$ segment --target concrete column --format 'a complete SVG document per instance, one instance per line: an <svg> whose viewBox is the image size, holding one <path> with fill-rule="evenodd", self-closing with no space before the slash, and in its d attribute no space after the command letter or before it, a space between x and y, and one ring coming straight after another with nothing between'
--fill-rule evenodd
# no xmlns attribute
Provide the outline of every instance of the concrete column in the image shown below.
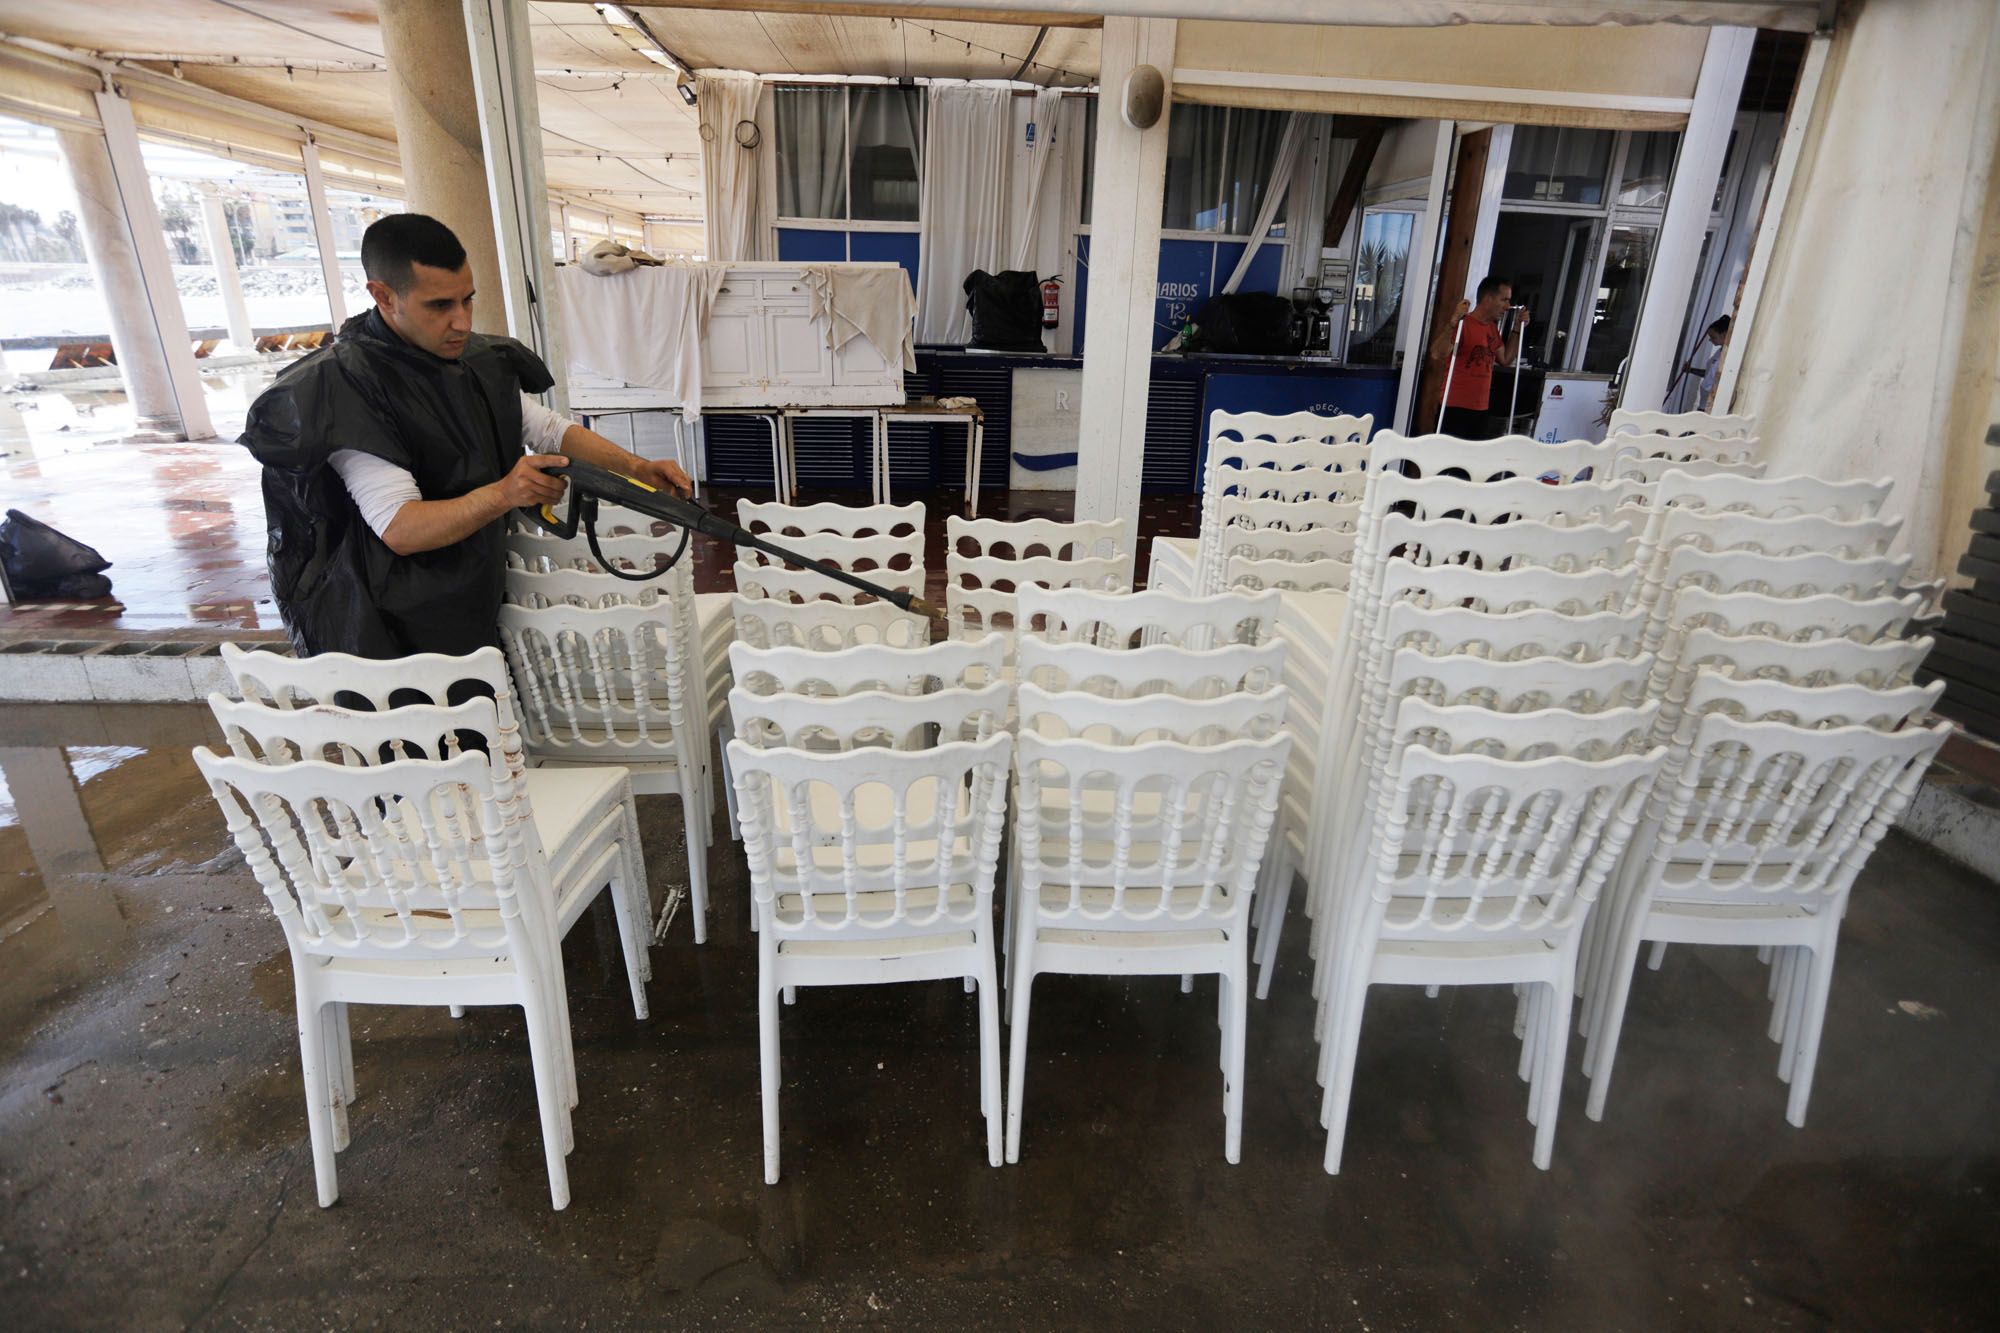
<svg viewBox="0 0 2000 1333"><path fill-rule="evenodd" d="M165 236L139 154L136 131L127 102L115 93L97 94L105 135L59 128L56 133L78 202L80 232L108 311L112 342L127 394L134 407L136 435L166 438L206 438L213 436L165 244ZM121 148L122 166L113 156Z"/></svg>
<svg viewBox="0 0 2000 1333"><path fill-rule="evenodd" d="M337 333L347 316L338 260L337 245L316 145L310 139L300 147L308 205L328 303L331 329Z"/></svg>
<svg viewBox="0 0 2000 1333"><path fill-rule="evenodd" d="M1681 331L1699 274L1700 251L1725 157L1756 32L1749 28L1719 27L1710 29L1689 120L1682 137L1636 328L1620 406L1632 410L1660 410L1678 356Z"/></svg>
<svg viewBox="0 0 2000 1333"><path fill-rule="evenodd" d="M506 333L506 318L464 11L459 5L430 0L380 0L378 12L388 71L408 211L432 215L450 227L467 251L480 300L475 303L474 328L485 333Z"/></svg>
<svg viewBox="0 0 2000 1333"><path fill-rule="evenodd" d="M1495 236L1509 160L1514 126L1503 124L1491 127L1477 219L1466 272L1464 297L1477 301L1477 284L1491 271ZM1512 275L1502 274L1498 276L1512 280Z"/></svg>
<svg viewBox="0 0 2000 1333"><path fill-rule="evenodd" d="M1086 320L1075 515L1080 520L1126 519L1136 533L1144 450L1151 356L1156 342L1154 320L1170 101L1153 127L1142 132L1129 126L1121 115L1126 78L1137 66L1150 65L1170 79L1174 65L1176 22L1106 16L1101 38L1100 85L1103 89L1095 146L1090 263L1090 312Z"/></svg>
<svg viewBox="0 0 2000 1333"><path fill-rule="evenodd" d="M250 351L254 345L254 335L241 282L223 200L213 191L204 191L202 197L203 218L225 310L225 320L230 340L238 351Z"/></svg>

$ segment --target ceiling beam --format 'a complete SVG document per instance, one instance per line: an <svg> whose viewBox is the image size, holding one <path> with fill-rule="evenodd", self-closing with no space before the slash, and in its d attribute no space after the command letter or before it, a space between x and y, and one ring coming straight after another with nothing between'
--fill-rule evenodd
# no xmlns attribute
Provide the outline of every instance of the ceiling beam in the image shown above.
<svg viewBox="0 0 2000 1333"><path fill-rule="evenodd" d="M682 0L674 5L627 5L630 9L651 11L700 10L815 15L827 17L871 17L1016 26L1097 29L1102 27L1101 15L1078 12L969 8L946 5L899 4L883 0L856 0L852 3L827 3L823 0Z"/></svg>

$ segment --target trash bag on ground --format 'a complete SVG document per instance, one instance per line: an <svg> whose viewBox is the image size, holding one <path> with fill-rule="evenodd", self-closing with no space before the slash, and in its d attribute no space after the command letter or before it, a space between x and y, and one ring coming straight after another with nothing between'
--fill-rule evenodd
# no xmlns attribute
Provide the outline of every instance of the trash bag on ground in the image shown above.
<svg viewBox="0 0 2000 1333"><path fill-rule="evenodd" d="M101 572L111 565L97 550L20 511L10 508L0 526L0 569L4 569L9 588L16 599L83 599L110 595L111 583Z"/></svg>

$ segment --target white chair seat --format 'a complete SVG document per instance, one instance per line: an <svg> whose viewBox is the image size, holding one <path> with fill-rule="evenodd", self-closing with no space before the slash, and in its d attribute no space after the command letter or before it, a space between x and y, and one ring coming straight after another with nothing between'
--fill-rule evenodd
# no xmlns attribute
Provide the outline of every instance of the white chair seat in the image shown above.
<svg viewBox="0 0 2000 1333"><path fill-rule="evenodd" d="M1114 949L1123 952L1152 949L1181 949L1193 944L1222 945L1227 939L1221 930L1203 929L1156 931L1128 931L1039 927L1036 936L1038 943L1065 945L1074 947Z"/></svg>
<svg viewBox="0 0 2000 1333"><path fill-rule="evenodd" d="M913 955L947 952L973 947L976 939L970 930L926 935L900 935L886 939L855 938L831 940L782 940L778 946L780 953L801 958L887 960Z"/></svg>
<svg viewBox="0 0 2000 1333"><path fill-rule="evenodd" d="M570 867L570 862L606 817L622 813L621 789L629 774L623 766L604 764L587 766L528 769L524 775L524 785L533 814L534 824L555 879L561 880Z"/></svg>

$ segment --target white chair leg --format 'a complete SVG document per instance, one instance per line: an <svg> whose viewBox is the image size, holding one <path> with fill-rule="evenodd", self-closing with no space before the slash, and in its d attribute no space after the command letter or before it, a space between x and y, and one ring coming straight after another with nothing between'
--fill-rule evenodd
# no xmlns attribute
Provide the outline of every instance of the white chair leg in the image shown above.
<svg viewBox="0 0 2000 1333"><path fill-rule="evenodd" d="M779 1178L780 1147L779 1094L780 1085L778 988L773 977L776 949L769 932L764 932L760 940L761 967L759 979L760 1079L762 1105L765 1179L767 1184L776 1184Z"/></svg>
<svg viewBox="0 0 2000 1333"><path fill-rule="evenodd" d="M1812 952L1804 947L1792 950L1795 956L1789 972L1789 984L1786 989L1786 1020L1782 1031L1778 1071L1781 1081L1790 1083L1794 1077L1802 1034L1812 968Z"/></svg>
<svg viewBox="0 0 2000 1333"><path fill-rule="evenodd" d="M1240 955L1232 968L1218 974L1218 988L1224 1010L1225 1024L1222 1042L1224 1056L1225 1160L1232 1165L1240 1163L1244 1091L1244 1073L1247 1015L1247 960Z"/></svg>
<svg viewBox="0 0 2000 1333"><path fill-rule="evenodd" d="M699 799L691 799L684 791L682 800L689 869L689 892L694 942L704 944L707 938L708 892L708 867L703 835L703 820Z"/></svg>
<svg viewBox="0 0 2000 1333"><path fill-rule="evenodd" d="M559 1039L545 1011L531 995L523 998L523 1010L527 1028L548 1174L552 1208L557 1211L565 1209L571 1200L565 1160L573 1135L564 1101Z"/></svg>
<svg viewBox="0 0 2000 1333"><path fill-rule="evenodd" d="M335 1158L336 1150L331 1080L329 1075L323 1019L317 1003L302 986L296 986L296 996L302 1079L306 1096L309 1137L315 1172L318 1201L321 1207L330 1207L339 1198Z"/></svg>
<svg viewBox="0 0 2000 1333"><path fill-rule="evenodd" d="M787 1005L793 1005L796 1001L796 988L793 986L786 986L783 990L783 1003Z"/></svg>
<svg viewBox="0 0 2000 1333"><path fill-rule="evenodd" d="M463 1005L453 1004L448 1007L449 1016L454 1019L463 1019L465 1011Z"/></svg>
<svg viewBox="0 0 2000 1333"><path fill-rule="evenodd" d="M737 799L728 761L727 746L730 738L727 726L719 723L715 728L715 732L721 764L721 783L725 796L730 836L735 841L741 841L741 829L738 816Z"/></svg>
<svg viewBox="0 0 2000 1333"><path fill-rule="evenodd" d="M1191 994L1193 989L1193 978L1192 974L1183 974L1181 978L1180 989L1182 994Z"/></svg>
<svg viewBox="0 0 2000 1333"><path fill-rule="evenodd" d="M1787 1121L1795 1127L1803 1127L1809 1102L1823 1028L1837 941L1837 919L1826 932L1822 943L1810 949L1807 960L1808 974L1802 1005L1802 1023L1799 1033L1786 1114Z"/></svg>
<svg viewBox="0 0 2000 1333"><path fill-rule="evenodd" d="M989 1166L996 1168L1002 1166L1004 1159L1004 1112L1002 1094L1002 1069L1000 1049L1000 995L988 940L981 961L982 970L977 985L980 1017L981 1107L986 1129Z"/></svg>
<svg viewBox="0 0 2000 1333"><path fill-rule="evenodd" d="M1534 1162L1539 1169L1549 1170L1551 1162L1574 998L1574 983L1566 977L1559 984L1536 988L1548 993L1543 1006L1547 1020L1543 1025L1543 1061L1534 1153Z"/></svg>
<svg viewBox="0 0 2000 1333"><path fill-rule="evenodd" d="M335 1152L344 1151L350 1143L349 1107L353 1099L353 1079L351 1043L347 1028L347 1004L331 1002L322 1006L320 1022L330 1098L331 1119Z"/></svg>
<svg viewBox="0 0 2000 1333"><path fill-rule="evenodd" d="M1655 940L1652 945L1647 964L1648 970L1658 971L1662 965L1667 950L1667 941L1661 940Z"/></svg>
<svg viewBox="0 0 2000 1333"><path fill-rule="evenodd" d="M1601 1121L1639 951L1643 944L1640 934L1640 922L1636 919L1625 923L1607 974L1601 1015L1587 1039L1585 1070L1591 1079L1585 1115L1593 1121Z"/></svg>
<svg viewBox="0 0 2000 1333"><path fill-rule="evenodd" d="M635 913L630 895L623 881L629 871L622 868L607 889L616 920L621 950L627 973L636 1019L643 1021L649 1018L649 1007L645 989L644 958L650 933L650 924L643 915Z"/></svg>
<svg viewBox="0 0 2000 1333"><path fill-rule="evenodd" d="M1351 983L1347 994L1338 997L1337 1012L1329 1015L1326 1039L1332 1048L1332 1062L1323 1093L1321 1118L1328 1134L1323 1166L1328 1175L1338 1175L1344 1150L1344 1138L1348 1120L1362 1018L1368 987L1364 976Z"/></svg>
<svg viewBox="0 0 2000 1333"><path fill-rule="evenodd" d="M1008 1164L1018 1163L1019 1159L1030 1007L1034 974L1031 968L1032 942L1024 937L1019 943L1010 996L1011 1009L1010 1046L1007 1073L1005 1159Z"/></svg>

